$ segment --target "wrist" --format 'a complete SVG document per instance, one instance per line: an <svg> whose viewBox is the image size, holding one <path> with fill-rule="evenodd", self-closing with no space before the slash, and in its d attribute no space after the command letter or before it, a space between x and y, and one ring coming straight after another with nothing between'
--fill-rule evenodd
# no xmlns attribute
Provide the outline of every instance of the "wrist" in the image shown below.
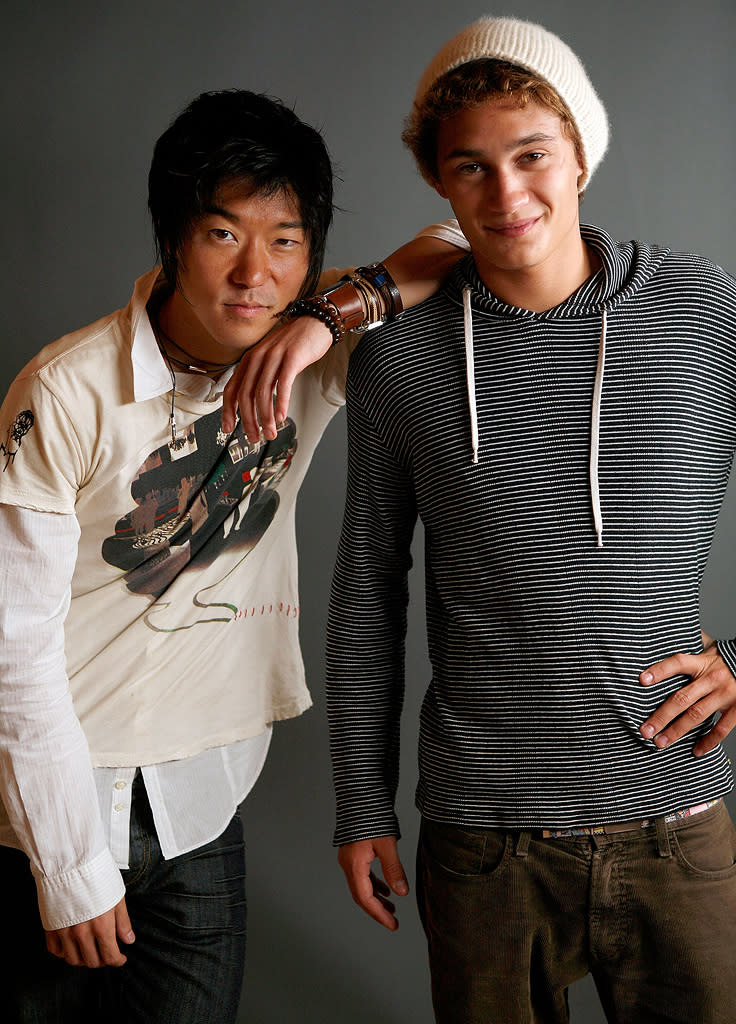
<svg viewBox="0 0 736 1024"><path fill-rule="evenodd" d="M333 345L339 343L348 331L361 332L396 319L403 311L403 305L398 288L384 265L377 263L366 267L358 268L353 274L344 276L337 283L310 297L299 299L289 305L285 313L286 318L290 319L304 315L312 316L324 323L331 333Z"/></svg>

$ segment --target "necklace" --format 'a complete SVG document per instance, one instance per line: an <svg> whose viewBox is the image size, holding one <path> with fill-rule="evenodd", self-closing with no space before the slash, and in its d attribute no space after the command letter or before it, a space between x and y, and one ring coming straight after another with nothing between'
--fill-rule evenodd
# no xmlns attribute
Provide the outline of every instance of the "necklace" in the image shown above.
<svg viewBox="0 0 736 1024"><path fill-rule="evenodd" d="M190 360L194 357L170 338L163 330L160 324L158 315L160 307L149 307L148 312L156 343L170 373L172 387L169 420L171 435L170 447L175 450L181 447L185 442L176 438L177 431L175 415L176 385L176 375L172 364L175 363L184 369L202 375L221 372L237 364L238 360L225 364L217 364L205 363L199 366L178 359L174 356L170 356L164 341L185 354Z"/></svg>
<svg viewBox="0 0 736 1024"><path fill-rule="evenodd" d="M186 356L188 361L181 360L173 356L169 358L181 366L195 373L206 375L212 373L221 372L238 364L239 359L225 363L213 363L197 359L190 353L171 338L163 329L160 324L157 311L154 317L155 321L155 331L159 345L162 349L166 347L162 343L161 339Z"/></svg>
<svg viewBox="0 0 736 1024"><path fill-rule="evenodd" d="M176 436L175 404L176 392L176 378L172 363L166 350L159 338L155 327L154 332L159 349L166 363L169 370L172 384L171 403L169 419L171 434L171 440L170 444L172 448L176 448L178 444Z"/></svg>

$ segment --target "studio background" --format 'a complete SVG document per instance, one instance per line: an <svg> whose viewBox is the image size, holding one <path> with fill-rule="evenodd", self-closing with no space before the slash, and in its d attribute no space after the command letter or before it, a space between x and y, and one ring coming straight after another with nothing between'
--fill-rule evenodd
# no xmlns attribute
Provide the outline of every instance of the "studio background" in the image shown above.
<svg viewBox="0 0 736 1024"><path fill-rule="evenodd" d="M449 216L449 207L423 184L398 138L417 81L430 56L457 30L484 13L509 14L540 22L562 36L582 58L610 115L613 142L584 202L582 220L600 224L622 240L636 237L702 253L734 272L735 193L733 188L736 9L732 0L649 0L532 0L490 8L478 0L337 2L187 0L27 2L6 1L2 17L0 122L3 142L1 227L2 391L40 346L128 302L134 279L154 263L146 210L146 177L154 141L188 100L205 89L244 87L276 95L324 132L339 175L336 220L328 251L329 264L368 262L385 255L425 224ZM317 454L300 500L302 639L314 708L299 719L277 726L268 765L244 809L248 845L249 955L241 1020L261 1024L426 1024L432 1020L424 946L412 896L402 901L398 934L382 930L353 906L331 848L333 811L323 696L323 644L328 588L342 512L345 456L343 413L334 420ZM417 711L428 677L423 622L421 536L413 580L400 811L404 834L401 849L412 879L417 816L413 807ZM703 591L703 626L718 636L736 635L733 579L736 496L732 485ZM572 989L574 1024L599 1024L603 1019L589 981Z"/></svg>

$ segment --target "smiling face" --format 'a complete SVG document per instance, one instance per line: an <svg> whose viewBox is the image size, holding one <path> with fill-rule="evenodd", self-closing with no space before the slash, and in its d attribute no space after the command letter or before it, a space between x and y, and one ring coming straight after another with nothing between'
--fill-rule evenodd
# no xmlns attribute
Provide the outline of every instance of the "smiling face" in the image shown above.
<svg viewBox="0 0 736 1024"><path fill-rule="evenodd" d="M297 205L288 192L279 191L270 196L248 194L240 184L231 184L219 190L210 209L194 223L181 249L178 265L178 286L163 305L159 317L164 332L195 358L204 362L225 363L237 360L243 352L254 345L275 325L277 316L298 295L306 276L309 264L309 243Z"/></svg>
<svg viewBox="0 0 736 1024"><path fill-rule="evenodd" d="M579 227L578 181L583 171L571 140L557 114L534 100L521 108L512 98L499 98L459 112L440 124L437 141L438 193L448 199L469 242L482 280L494 293L518 305L534 306L518 300L519 291L533 293L539 281L558 281L560 302L579 286L590 271Z"/></svg>

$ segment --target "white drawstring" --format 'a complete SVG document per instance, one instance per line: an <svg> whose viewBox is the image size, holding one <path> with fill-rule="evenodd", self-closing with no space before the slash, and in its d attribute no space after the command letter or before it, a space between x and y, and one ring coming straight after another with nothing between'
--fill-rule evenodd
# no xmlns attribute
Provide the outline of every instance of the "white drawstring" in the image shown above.
<svg viewBox="0 0 736 1024"><path fill-rule="evenodd" d="M591 421L590 464L589 470L592 508L598 548L603 547L603 522L600 497L598 468L600 441L600 419L603 383L606 355L607 314L605 308L602 313L602 322L593 397Z"/></svg>
<svg viewBox="0 0 736 1024"><path fill-rule="evenodd" d="M602 312L602 319L592 407L591 424L589 474L592 509L598 548L603 548L603 519L601 505L598 467L600 450L600 420L606 357L607 323L607 313L605 308ZM467 285L463 288L464 332L467 391L470 420L473 463L477 463L479 456L479 433L475 387L474 346L471 301L471 286Z"/></svg>
<svg viewBox="0 0 736 1024"><path fill-rule="evenodd" d="M472 463L478 463L479 437L475 386L474 353L471 301L471 286L466 284L463 290L464 328L467 390L470 419L472 450L473 454Z"/></svg>

